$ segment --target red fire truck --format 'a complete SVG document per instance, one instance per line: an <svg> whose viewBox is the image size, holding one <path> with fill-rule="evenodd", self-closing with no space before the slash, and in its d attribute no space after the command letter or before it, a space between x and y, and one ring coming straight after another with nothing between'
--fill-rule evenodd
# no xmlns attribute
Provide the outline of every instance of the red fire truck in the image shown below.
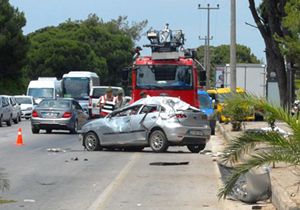
<svg viewBox="0 0 300 210"><path fill-rule="evenodd" d="M147 32L147 36L151 44L143 46L146 47L150 47L152 52L152 56L139 56L139 49L137 50L132 69L130 69L132 72L132 98L133 102L141 98L140 94L143 92L150 96L168 96L177 97L195 107L199 107L199 103L197 94L198 80L196 64L194 60L194 55L193 51L184 49L183 46L185 40L184 35L181 30L170 30L168 24L162 31L150 30ZM123 81L128 81L129 68L123 70Z"/></svg>

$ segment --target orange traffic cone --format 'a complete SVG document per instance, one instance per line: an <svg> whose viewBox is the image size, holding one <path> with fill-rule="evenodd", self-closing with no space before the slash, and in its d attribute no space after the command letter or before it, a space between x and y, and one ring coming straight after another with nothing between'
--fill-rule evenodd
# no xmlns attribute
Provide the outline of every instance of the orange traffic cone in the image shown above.
<svg viewBox="0 0 300 210"><path fill-rule="evenodd" d="M18 134L17 138L16 145L20 145L18 146L25 145L23 143L22 134L22 130L20 127L18 130Z"/></svg>

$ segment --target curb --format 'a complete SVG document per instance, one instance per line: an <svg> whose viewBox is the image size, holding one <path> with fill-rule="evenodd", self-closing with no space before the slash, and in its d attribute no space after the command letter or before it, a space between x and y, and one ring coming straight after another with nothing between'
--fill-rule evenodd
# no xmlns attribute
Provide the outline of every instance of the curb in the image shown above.
<svg viewBox="0 0 300 210"><path fill-rule="evenodd" d="M291 200L288 194L273 175L270 172L271 180L271 188L272 192L271 199L272 204L274 205L277 210L300 210L300 209L295 202ZM217 126L217 130L221 133L227 143L228 142L234 138L227 132L222 124L218 123Z"/></svg>

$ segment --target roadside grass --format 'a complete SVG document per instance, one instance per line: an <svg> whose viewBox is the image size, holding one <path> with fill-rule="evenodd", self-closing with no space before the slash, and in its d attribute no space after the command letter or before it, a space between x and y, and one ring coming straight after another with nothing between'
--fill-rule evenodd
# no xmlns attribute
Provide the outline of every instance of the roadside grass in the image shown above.
<svg viewBox="0 0 300 210"><path fill-rule="evenodd" d="M1 196L0 199L0 205L3 204L10 203L14 203L18 201L13 200L9 200L1 199Z"/></svg>

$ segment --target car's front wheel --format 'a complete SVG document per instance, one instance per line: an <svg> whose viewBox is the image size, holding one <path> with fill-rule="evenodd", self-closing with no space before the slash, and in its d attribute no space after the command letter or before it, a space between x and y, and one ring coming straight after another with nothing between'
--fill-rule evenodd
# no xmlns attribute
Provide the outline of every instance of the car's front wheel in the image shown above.
<svg viewBox="0 0 300 210"><path fill-rule="evenodd" d="M169 144L167 139L164 133L160 130L154 130L150 135L149 142L151 149L155 152L165 152L168 148Z"/></svg>
<svg viewBox="0 0 300 210"><path fill-rule="evenodd" d="M11 126L12 124L12 116L10 116L9 120L6 122L7 126Z"/></svg>
<svg viewBox="0 0 300 210"><path fill-rule="evenodd" d="M188 148L190 152L194 153L198 153L205 148L206 144L199 144L197 145L187 145L187 149Z"/></svg>
<svg viewBox="0 0 300 210"><path fill-rule="evenodd" d="M88 133L84 135L84 140L83 138L84 143L84 147L89 151L97 151L101 150L101 147L100 142L98 137L95 133L91 132L88 132Z"/></svg>

